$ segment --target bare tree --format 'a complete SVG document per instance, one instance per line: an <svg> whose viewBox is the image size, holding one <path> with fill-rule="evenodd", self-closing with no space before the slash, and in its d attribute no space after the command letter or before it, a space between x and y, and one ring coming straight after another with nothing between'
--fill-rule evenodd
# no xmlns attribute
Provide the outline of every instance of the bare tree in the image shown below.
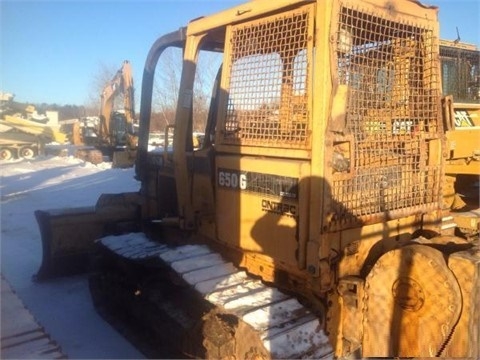
<svg viewBox="0 0 480 360"><path fill-rule="evenodd" d="M152 131L157 131L164 130L166 126L174 123L175 112L180 83L180 79L182 67L182 53L180 49L176 48L169 48L164 52L160 58L156 68L154 87L154 92L152 102L152 114L150 127Z"/></svg>
<svg viewBox="0 0 480 360"><path fill-rule="evenodd" d="M201 131L205 130L214 81L221 63L221 54L210 52L201 52L198 59L197 69L194 87L193 110L193 127L194 131Z"/></svg>
<svg viewBox="0 0 480 360"><path fill-rule="evenodd" d="M180 83L182 60L182 53L180 49L172 48L165 51L160 58L155 75L154 94L152 105L151 129L156 131L163 130L166 126L174 123L175 119L175 110L177 105ZM198 59L197 68L193 92L193 131L203 131L205 128L213 84L217 72L221 62L221 55L216 53L206 52L200 52Z"/></svg>
<svg viewBox="0 0 480 360"><path fill-rule="evenodd" d="M114 77L121 63L117 64L107 64L100 62L98 66L98 70L92 77L89 94L85 104L85 107L89 116L96 116L100 114L101 95L105 87ZM123 101L115 99L113 104L120 104L117 106L122 107L123 105Z"/></svg>

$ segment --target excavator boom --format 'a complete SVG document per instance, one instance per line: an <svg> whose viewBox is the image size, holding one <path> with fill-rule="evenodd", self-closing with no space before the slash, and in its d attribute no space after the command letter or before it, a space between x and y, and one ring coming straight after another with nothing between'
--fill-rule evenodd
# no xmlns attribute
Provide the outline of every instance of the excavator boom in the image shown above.
<svg viewBox="0 0 480 360"><path fill-rule="evenodd" d="M116 145L117 141L114 137L113 133L115 129L114 127L115 123L111 121L115 97L120 94L123 94L123 108L127 126L132 126L135 118L134 99L134 86L131 66L129 61L124 61L122 66L108 84L104 88L101 95L100 120L100 136L103 141L112 145Z"/></svg>
<svg viewBox="0 0 480 360"><path fill-rule="evenodd" d="M77 157L97 163L103 161L103 155L110 157L114 167L124 168L133 166L135 161L138 138L136 131L136 126L134 92L134 83L131 65L129 61L124 61L121 68L117 71L113 78L106 84L101 93L100 112L98 121L92 125L92 121L88 118L83 119L83 127L78 123L74 125L74 137L78 145L92 145L98 149L91 151L83 149L77 151ZM123 105L122 110L115 110L115 100L121 95L123 98Z"/></svg>

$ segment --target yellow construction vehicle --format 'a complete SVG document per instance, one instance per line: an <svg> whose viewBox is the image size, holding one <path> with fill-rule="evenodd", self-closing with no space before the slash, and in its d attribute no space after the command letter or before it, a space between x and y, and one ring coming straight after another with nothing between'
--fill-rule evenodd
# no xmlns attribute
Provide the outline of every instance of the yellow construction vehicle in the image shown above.
<svg viewBox="0 0 480 360"><path fill-rule="evenodd" d="M87 252L94 253L90 287L96 307L146 330L142 342L178 350L183 357L218 358L433 357L479 357L480 258L477 241L452 235L442 202L445 181L446 151L442 112L437 9L412 0L276 0L256 0L190 22L186 27L158 38L147 55L142 86L139 141L135 171L142 187L138 193L102 195L94 209L36 210L45 252L38 280L61 273ZM148 151L155 69L159 60L172 49L180 51L182 71L174 125L166 130L165 140L173 130L173 151ZM219 54L223 63L214 82L203 142L196 150L193 145L192 124L195 107L195 83L200 59L205 52Z"/></svg>
<svg viewBox="0 0 480 360"><path fill-rule="evenodd" d="M452 215L460 231L470 236L478 236L480 228L480 212L475 210L479 205L478 190L478 185L480 181L480 52L475 45L454 41L440 40L440 52L443 94L444 124L447 142L446 151L446 180L444 188L445 205L455 210Z"/></svg>
<svg viewBox="0 0 480 360"><path fill-rule="evenodd" d="M91 123L89 118L85 118L85 121L75 123L73 129L73 137L75 145L86 145L95 146L96 151L81 149L77 152L77 157L83 158L97 163L103 161L103 155L108 156L112 159L114 167L132 167L135 160L138 140L135 127L134 90L134 86L131 66L129 61L124 61L121 68L118 70L112 80L107 83L101 94L100 116L97 123ZM123 106L122 110L114 110L114 102L116 97L123 94Z"/></svg>
<svg viewBox="0 0 480 360"><path fill-rule="evenodd" d="M45 114L39 115L34 106L15 102L13 94L0 92L0 160L8 160L16 158L25 159L31 159L40 154L45 154L45 144L54 141L63 145L67 139L66 135L60 131L58 124L51 120Z"/></svg>
<svg viewBox="0 0 480 360"><path fill-rule="evenodd" d="M0 160L9 160L14 158L31 159L40 154L45 154L45 145L50 142L54 141L62 144L66 142L67 136L59 130L59 126L52 126L16 116L5 115L0 121L0 125L7 130L0 130Z"/></svg>

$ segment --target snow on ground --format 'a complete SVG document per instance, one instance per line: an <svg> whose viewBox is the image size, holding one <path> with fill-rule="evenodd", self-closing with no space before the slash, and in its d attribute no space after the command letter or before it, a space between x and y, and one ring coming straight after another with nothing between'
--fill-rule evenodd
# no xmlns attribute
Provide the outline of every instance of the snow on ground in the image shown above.
<svg viewBox="0 0 480 360"><path fill-rule="evenodd" d="M134 169L111 169L111 163L103 163L96 166L72 157L40 157L33 160L21 160L9 162L0 162L1 271L25 305L56 342L58 342L69 358L79 359L124 358L144 358L141 354L95 312L88 289L87 277L83 275L56 279L41 283L32 282L32 277L37 271L41 263L42 252L40 235L34 215L34 210L95 205L100 193L117 193L138 190L140 185L134 178Z"/></svg>

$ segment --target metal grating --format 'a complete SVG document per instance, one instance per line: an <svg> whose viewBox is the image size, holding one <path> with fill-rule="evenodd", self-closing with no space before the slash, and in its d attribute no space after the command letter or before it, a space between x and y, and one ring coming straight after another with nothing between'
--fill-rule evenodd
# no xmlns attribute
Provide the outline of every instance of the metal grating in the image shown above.
<svg viewBox="0 0 480 360"><path fill-rule="evenodd" d="M340 12L336 46L339 83L348 86L345 133L351 135L348 156L349 169L343 169L333 174L331 207L334 215L330 228L344 228L359 223L369 223L391 217L407 208L420 207L437 202L440 177L440 164L429 163L429 140L438 138L441 125L438 118L439 95L438 66L433 29L426 28L379 17L365 11L343 7Z"/></svg>
<svg viewBox="0 0 480 360"><path fill-rule="evenodd" d="M231 54L229 72L229 97L225 124L223 131L223 143L232 145L275 146L286 148L306 148L309 144L309 126L307 105L308 71L311 50L306 49L311 19L308 10L298 12L289 13L247 24L236 26L232 29L231 44Z"/></svg>

